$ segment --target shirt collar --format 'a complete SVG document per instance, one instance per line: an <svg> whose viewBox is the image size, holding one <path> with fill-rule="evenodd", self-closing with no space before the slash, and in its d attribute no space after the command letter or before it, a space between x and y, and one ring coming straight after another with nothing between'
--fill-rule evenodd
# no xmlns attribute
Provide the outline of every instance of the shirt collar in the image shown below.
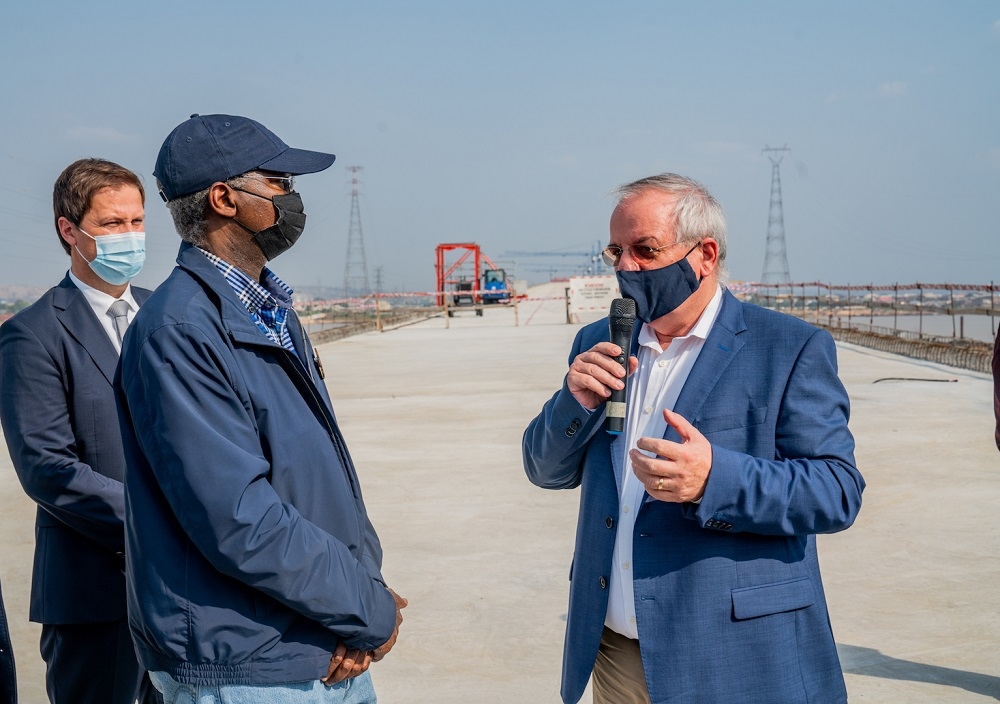
<svg viewBox="0 0 1000 704"><path fill-rule="evenodd" d="M713 296L695 324L687 335L675 338L674 341L682 341L692 338L698 338L704 341L708 337L720 311L723 291L721 286L717 286ZM658 353L663 352L655 331L648 323L642 323L637 341L640 347L649 347Z"/></svg>
<svg viewBox="0 0 1000 704"><path fill-rule="evenodd" d="M264 281L263 285L249 277L246 273L212 253L199 247L198 250L203 254L218 268L239 298L251 313L255 314L267 305L291 308L293 304L292 298L294 291L271 271L267 267L263 268L262 274Z"/></svg>
<svg viewBox="0 0 1000 704"><path fill-rule="evenodd" d="M131 312L137 311L139 306L132 293L131 285L127 284L125 290L118 299L83 282L70 270L68 273L69 277L74 285L81 290L91 307L96 310L107 311L116 300L124 300L129 304Z"/></svg>

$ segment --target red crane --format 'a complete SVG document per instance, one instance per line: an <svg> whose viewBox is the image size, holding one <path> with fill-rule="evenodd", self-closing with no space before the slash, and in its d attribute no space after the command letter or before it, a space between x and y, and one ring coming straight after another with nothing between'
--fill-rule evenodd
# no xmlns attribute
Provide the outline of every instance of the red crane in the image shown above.
<svg viewBox="0 0 1000 704"><path fill-rule="evenodd" d="M478 291L482 274L482 263L484 262L492 269L499 269L476 243L441 243L436 248L436 280L437 306L444 306L444 298L449 285L457 288L460 283L469 284L468 279L450 278L472 255L474 272L471 284L474 290ZM457 250L464 250L456 261L446 268L445 257L446 253ZM481 302L481 296L478 292L474 294L475 303Z"/></svg>

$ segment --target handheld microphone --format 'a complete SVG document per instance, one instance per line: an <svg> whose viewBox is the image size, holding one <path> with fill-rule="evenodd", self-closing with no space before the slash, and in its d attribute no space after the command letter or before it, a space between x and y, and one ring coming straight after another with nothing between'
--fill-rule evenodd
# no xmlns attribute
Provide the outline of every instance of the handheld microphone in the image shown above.
<svg viewBox="0 0 1000 704"><path fill-rule="evenodd" d="M631 340L636 320L636 305L634 299L618 298L612 302L609 315L609 323L611 342L620 347L621 353L616 359L625 369L627 374ZM615 389L606 403L607 432L614 435L620 434L624 431L626 414L627 384L626 380L626 386L620 390Z"/></svg>

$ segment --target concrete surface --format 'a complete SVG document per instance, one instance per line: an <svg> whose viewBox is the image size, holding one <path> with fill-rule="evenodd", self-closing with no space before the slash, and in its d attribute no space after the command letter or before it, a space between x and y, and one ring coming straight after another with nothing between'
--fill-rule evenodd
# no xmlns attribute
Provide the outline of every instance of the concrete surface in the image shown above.
<svg viewBox="0 0 1000 704"><path fill-rule="evenodd" d="M569 345L579 325L567 325L561 302L531 301L519 305L517 327L512 309L487 307L483 318L466 313L330 343L320 348L336 410L361 476L367 503L386 550L384 574L393 587L410 600L398 645L372 672L382 704L473 702L557 703L570 560L577 510L578 492L549 492L530 486L521 470L520 441L523 428L562 381ZM841 374L852 399L858 461L868 483L861 515L850 531L818 539L826 590L851 701L887 704L1000 701L1000 517L1000 456L993 442L991 383L986 376L840 344ZM0 575L15 646L22 704L44 703L43 670L37 647L39 627L26 621L33 537L33 505L23 495L5 452L0 452ZM887 378L953 379L957 382L878 380Z"/></svg>

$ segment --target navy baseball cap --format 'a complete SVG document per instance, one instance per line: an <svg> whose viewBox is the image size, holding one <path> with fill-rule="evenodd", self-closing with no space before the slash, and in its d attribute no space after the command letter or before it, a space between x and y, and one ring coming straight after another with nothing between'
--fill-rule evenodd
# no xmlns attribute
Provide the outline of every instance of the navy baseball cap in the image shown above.
<svg viewBox="0 0 1000 704"><path fill-rule="evenodd" d="M153 172L160 185L160 196L166 201L200 191L215 183L258 169L293 175L315 173L328 168L335 161L335 155L331 154L290 148L279 138L260 123L245 117L216 114L203 116L194 114L169 134L160 149Z"/></svg>

